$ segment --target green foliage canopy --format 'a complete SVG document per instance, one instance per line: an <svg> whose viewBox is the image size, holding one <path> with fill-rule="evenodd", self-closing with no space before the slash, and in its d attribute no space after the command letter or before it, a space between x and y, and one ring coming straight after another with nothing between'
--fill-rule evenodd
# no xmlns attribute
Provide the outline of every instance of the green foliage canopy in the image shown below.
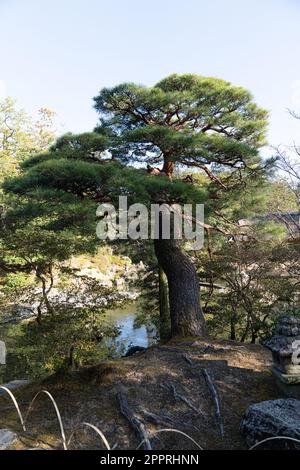
<svg viewBox="0 0 300 470"><path fill-rule="evenodd" d="M222 168L254 168L259 163L258 150L265 143L265 136L268 113L254 104L251 93L240 87L236 87L223 80L187 74L188 75L171 75L152 87L145 87L129 83L122 84L110 89L103 89L95 99L95 107L100 116L100 124L96 130L111 137L110 151L113 155L126 160L154 164L161 162L166 158L185 166L203 168L203 165L213 164Z"/></svg>

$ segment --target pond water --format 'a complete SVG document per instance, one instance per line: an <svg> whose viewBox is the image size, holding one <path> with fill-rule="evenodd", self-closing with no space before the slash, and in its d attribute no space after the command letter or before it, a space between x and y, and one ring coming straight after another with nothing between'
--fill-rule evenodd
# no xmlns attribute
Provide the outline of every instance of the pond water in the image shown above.
<svg viewBox="0 0 300 470"><path fill-rule="evenodd" d="M105 319L109 324L117 327L120 331L120 335L114 339L107 339L107 344L115 351L115 355L118 356L126 353L131 346L148 347L155 342L156 334L154 326L147 326L143 325L139 327L135 328L135 321L138 309L138 302L131 302L128 306L106 312Z"/></svg>

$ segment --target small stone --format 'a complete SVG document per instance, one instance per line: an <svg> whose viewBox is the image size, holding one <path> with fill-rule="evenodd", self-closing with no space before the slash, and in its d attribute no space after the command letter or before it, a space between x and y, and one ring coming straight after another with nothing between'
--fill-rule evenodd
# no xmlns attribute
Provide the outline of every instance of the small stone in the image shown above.
<svg viewBox="0 0 300 470"><path fill-rule="evenodd" d="M5 450L9 448L11 446L18 440L18 438L17 434L13 432L8 429L0 429L0 450Z"/></svg>
<svg viewBox="0 0 300 470"><path fill-rule="evenodd" d="M271 447L276 448L287 448L285 447L300 449L300 401L295 399L280 399L280 400L261 402L253 405L248 408L241 422L240 429L245 438L248 445L252 446L260 442L265 439L275 437L287 437L299 440L299 444L287 440L273 441ZM264 446L259 449L270 448L270 444Z"/></svg>

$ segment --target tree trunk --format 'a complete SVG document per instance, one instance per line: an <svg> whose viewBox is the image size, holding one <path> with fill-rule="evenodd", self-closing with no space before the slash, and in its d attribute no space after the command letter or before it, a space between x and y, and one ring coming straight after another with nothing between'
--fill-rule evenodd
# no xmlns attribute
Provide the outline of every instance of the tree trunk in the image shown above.
<svg viewBox="0 0 300 470"><path fill-rule="evenodd" d="M256 342L258 338L258 336L259 328L253 328L251 334L251 344L256 344Z"/></svg>
<svg viewBox="0 0 300 470"><path fill-rule="evenodd" d="M161 267L159 267L159 297L160 319L160 339L162 342L166 341L170 339L171 330L170 317L168 286L168 281L166 275Z"/></svg>
<svg viewBox="0 0 300 470"><path fill-rule="evenodd" d="M205 334L205 321L200 304L200 289L198 277L195 269L189 258L182 252L177 241L172 239L168 240L161 239L154 240L155 251L159 264L162 268L167 276L169 289L169 297L171 324L171 333L172 337L179 336L183 337L196 336L201 336Z"/></svg>
<svg viewBox="0 0 300 470"><path fill-rule="evenodd" d="M48 298L48 295L53 286L53 278L52 273L51 271L50 284L48 288L47 289L47 285L45 277L37 270L36 273L36 277L41 281L42 289L42 301L40 304L40 310L44 302L48 313L52 315L54 314L54 312L50 302ZM41 318L41 310L39 313L39 321Z"/></svg>
<svg viewBox="0 0 300 470"><path fill-rule="evenodd" d="M234 341L236 341L236 329L237 319L237 315L234 308L230 318L230 339Z"/></svg>
<svg viewBox="0 0 300 470"><path fill-rule="evenodd" d="M172 177L175 165L174 161L172 161L170 156L164 155L164 162L162 170L162 172L164 172L168 178L172 180Z"/></svg>
<svg viewBox="0 0 300 470"><path fill-rule="evenodd" d="M250 320L248 315L247 322L247 323L243 334L241 338L240 342L243 343L246 341L249 331L250 327Z"/></svg>
<svg viewBox="0 0 300 470"><path fill-rule="evenodd" d="M41 324L42 320L42 310L41 308L43 303L43 299L38 306L37 309L37 315L36 320L38 324Z"/></svg>
<svg viewBox="0 0 300 470"><path fill-rule="evenodd" d="M74 345L72 345L69 350L68 359L68 367L72 368L74 364L74 352L75 348Z"/></svg>
<svg viewBox="0 0 300 470"><path fill-rule="evenodd" d="M235 323L232 317L231 316L230 325L230 340L236 341L234 340L236 340L236 336Z"/></svg>

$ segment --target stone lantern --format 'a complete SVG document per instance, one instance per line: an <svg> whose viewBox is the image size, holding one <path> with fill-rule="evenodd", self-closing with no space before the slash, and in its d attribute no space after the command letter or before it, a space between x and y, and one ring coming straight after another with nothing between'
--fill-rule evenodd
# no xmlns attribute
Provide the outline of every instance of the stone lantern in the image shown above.
<svg viewBox="0 0 300 470"><path fill-rule="evenodd" d="M272 371L276 378L278 383L287 395L292 396L300 396L300 319L287 315L280 318L276 327L272 339L267 340L262 344L272 352L273 360L273 364Z"/></svg>

